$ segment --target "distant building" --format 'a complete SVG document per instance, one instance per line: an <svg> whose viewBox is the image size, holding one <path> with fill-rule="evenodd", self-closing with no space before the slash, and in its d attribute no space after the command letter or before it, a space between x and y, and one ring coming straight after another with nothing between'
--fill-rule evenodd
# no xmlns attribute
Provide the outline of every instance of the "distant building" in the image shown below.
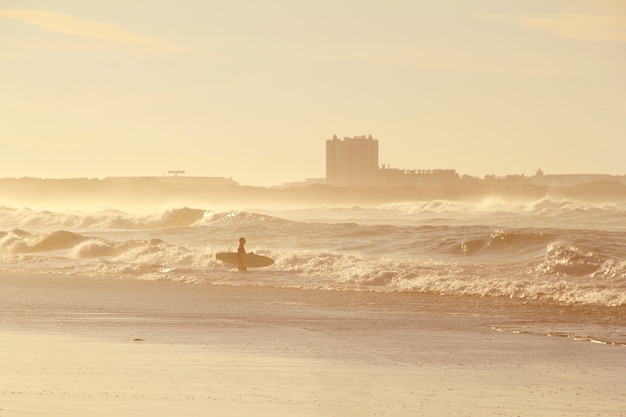
<svg viewBox="0 0 626 417"><path fill-rule="evenodd" d="M307 178L303 181L291 182L284 183L281 185L273 187L275 188L289 188L306 186L313 185L326 184L327 182L325 178Z"/></svg>
<svg viewBox="0 0 626 417"><path fill-rule="evenodd" d="M405 187L429 185L438 185L451 184L460 180L460 176L455 170L451 169L419 170L411 170L391 168L383 166L378 173L377 185L384 187Z"/></svg>
<svg viewBox="0 0 626 417"><path fill-rule="evenodd" d="M386 166L378 167L378 140L370 136L347 137L342 140L335 135L332 139L326 141L326 183L331 185L344 186L406 187L428 185L441 185L454 183L460 181L460 176L453 169L417 170L397 169Z"/></svg>
<svg viewBox="0 0 626 417"><path fill-rule="evenodd" d="M358 136L351 138L347 137L342 140L337 138L335 134L332 139L326 141L326 180L328 184L342 186L372 186L376 185L378 170L378 140L370 136Z"/></svg>
<svg viewBox="0 0 626 417"><path fill-rule="evenodd" d="M614 182L626 185L626 176L622 176L603 174L549 174L551 175L541 173L541 176L538 172L535 176L530 178L529 180L533 185L548 186L571 187L578 186L583 184L605 182Z"/></svg>

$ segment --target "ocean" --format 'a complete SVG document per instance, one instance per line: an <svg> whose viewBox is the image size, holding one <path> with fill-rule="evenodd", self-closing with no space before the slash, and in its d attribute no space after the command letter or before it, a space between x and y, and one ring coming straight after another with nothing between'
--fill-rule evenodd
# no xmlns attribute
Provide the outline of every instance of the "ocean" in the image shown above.
<svg viewBox="0 0 626 417"><path fill-rule="evenodd" d="M501 318L490 325L493 331L541 336L562 337L614 346L626 346L626 203L603 204L545 198L533 202L488 198L475 202L435 201L390 203L373 206L331 207L251 207L243 209L200 207L177 207L135 211L118 208L82 211L0 206L0 272L37 274L51 280L80 276L105 280L172 281L187 285L215 285L235 287L272 287L317 291L364 291L413 297L436 296L445 309L467 315L500 314ZM246 251L274 258L275 265L243 272L215 260L217 252L236 251L239 237L247 238Z"/></svg>

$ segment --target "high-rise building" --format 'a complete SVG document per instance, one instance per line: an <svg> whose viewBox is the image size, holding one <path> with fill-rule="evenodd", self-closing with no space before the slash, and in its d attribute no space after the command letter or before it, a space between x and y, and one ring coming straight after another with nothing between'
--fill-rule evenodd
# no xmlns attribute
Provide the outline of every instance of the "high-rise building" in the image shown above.
<svg viewBox="0 0 626 417"><path fill-rule="evenodd" d="M358 136L351 138L347 137L342 140L337 138L335 134L332 139L326 141L326 180L328 184L343 186L375 186L377 175L379 169L378 160L378 140L371 137L373 136Z"/></svg>

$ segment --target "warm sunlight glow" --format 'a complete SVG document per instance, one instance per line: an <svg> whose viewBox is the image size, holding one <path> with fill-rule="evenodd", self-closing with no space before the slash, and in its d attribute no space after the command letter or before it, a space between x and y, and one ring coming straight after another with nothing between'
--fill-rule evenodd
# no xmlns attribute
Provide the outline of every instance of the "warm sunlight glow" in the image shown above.
<svg viewBox="0 0 626 417"><path fill-rule="evenodd" d="M553 174L625 174L626 132L626 10L622 2L590 0L571 2L532 0L521 2L483 1L479 2L378 0L297 2L236 0L219 2L189 0L182 6L172 0L87 2L38 0L5 2L0 9L1 40L0 95L2 161L0 177L99 178L122 176L159 176L174 168L187 171L187 175L230 178L243 185L270 186L324 177L324 143L330 136L374 135L381 143L379 163L398 169L415 170L455 169L460 175L531 175L539 168Z"/></svg>
<svg viewBox="0 0 626 417"><path fill-rule="evenodd" d="M624 416L626 354L626 0L7 0L0 2L0 417L187 417L538 416Z"/></svg>
<svg viewBox="0 0 626 417"><path fill-rule="evenodd" d="M0 17L10 18L37 26L49 31L77 37L88 38L118 43L121 45L130 46L155 52L184 53L190 53L199 54L201 51L166 41L130 32L111 25L95 21L79 19L65 14L42 10L0 10Z"/></svg>

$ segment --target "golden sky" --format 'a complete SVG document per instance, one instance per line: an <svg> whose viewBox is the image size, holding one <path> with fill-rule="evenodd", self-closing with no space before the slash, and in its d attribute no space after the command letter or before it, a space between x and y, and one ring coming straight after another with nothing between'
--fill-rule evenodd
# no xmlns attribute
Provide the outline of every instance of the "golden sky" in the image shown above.
<svg viewBox="0 0 626 417"><path fill-rule="evenodd" d="M437 0L327 0L303 1L281 0L52 0L2 0L0 8L0 177L50 177L160 176L169 170L185 170L187 175L231 177L242 184L271 185L325 175L325 140L337 136L372 135L380 141L380 163L397 168L418 169L450 168L469 175L533 174L539 167L549 173L591 173L626 174L626 1L598 0Z"/></svg>

